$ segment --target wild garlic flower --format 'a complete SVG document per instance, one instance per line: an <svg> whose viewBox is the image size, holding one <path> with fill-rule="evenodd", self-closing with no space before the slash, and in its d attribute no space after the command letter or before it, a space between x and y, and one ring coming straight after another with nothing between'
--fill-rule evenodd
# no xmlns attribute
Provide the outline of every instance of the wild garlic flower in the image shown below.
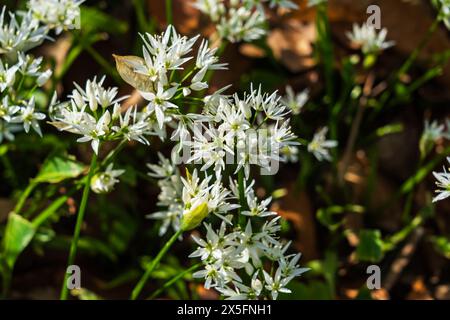
<svg viewBox="0 0 450 320"><path fill-rule="evenodd" d="M254 189L255 181L244 182L246 208L240 208L238 183L230 178L228 189L224 185L222 178L200 173L197 169L183 177L175 164L178 160L175 148L170 161L159 154L160 165L150 164L150 177L157 178L161 191L157 204L164 209L149 215L149 218L162 221L159 233L163 236L171 226L175 230L190 230L198 226L203 219L209 222L203 222L206 232L205 237L193 236L193 240L199 246L189 257L198 258L203 262L204 269L193 273L194 278L204 279L204 286L208 289L215 289L227 299L248 299L277 298L279 293L289 293L285 286L296 277L308 270L298 265L300 255L287 254L289 244L281 243L278 234L281 229L279 216L268 209L271 198L260 200L256 198ZM269 274L268 270L262 271L267 263L273 262L277 268L275 274ZM211 214L220 218L219 228L215 228L210 219Z"/></svg>
<svg viewBox="0 0 450 320"><path fill-rule="evenodd" d="M84 0L29 0L28 5L29 10L32 12L33 17L51 29L55 29L56 34L60 34L64 30L69 30L79 28L80 20L80 4L84 2Z"/></svg>
<svg viewBox="0 0 450 320"><path fill-rule="evenodd" d="M186 177L182 177L178 169L174 164L177 152L173 152L171 160L166 159L160 154L160 165L149 164L150 171L149 175L155 178L159 178L158 182L161 192L158 197L158 206L165 208L164 210L148 215L149 219L162 220L162 224L159 231L160 235L165 234L171 225L174 231L181 229L188 230L196 228L207 215L213 214L226 221L228 221L223 214L235 209L239 206L229 202L234 198L230 190L225 189L220 180L212 181L212 176L204 175L204 178L200 179L198 170L194 170L192 174L188 173ZM197 218L201 218L198 222Z"/></svg>
<svg viewBox="0 0 450 320"><path fill-rule="evenodd" d="M49 108L53 111L51 124L63 131L67 131L82 136L76 141L81 142L91 142L92 149L98 155L100 143L104 141L126 140L129 141L134 140L144 144L148 144L147 136L154 134L153 126L148 118L148 114L137 111L136 107L132 107L126 111L124 115L121 114L121 109L120 102L127 98L127 96L117 98L118 88L105 88L103 84L105 78L98 80L95 78L86 82L85 88L80 87L77 83L69 98L70 100L62 103L56 102L56 97Z"/></svg>
<svg viewBox="0 0 450 320"><path fill-rule="evenodd" d="M326 135L328 131L327 126L317 131L313 138L313 140L309 143L307 148L309 152L313 153L314 156L320 161L326 160L331 162L331 156L328 150L337 146L338 142L334 140L327 140Z"/></svg>
<svg viewBox="0 0 450 320"><path fill-rule="evenodd" d="M376 54L393 46L394 46L395 42L393 41L386 41L387 34L388 32L386 28L383 28L378 34L376 29L373 25L363 24L360 26L354 23L353 27L353 31L346 34L353 46L361 49L364 54Z"/></svg>
<svg viewBox="0 0 450 320"><path fill-rule="evenodd" d="M222 96L213 102L208 96L205 100L206 104L202 114L196 121L197 128L194 132L192 147L192 155L188 163L203 164L201 170L206 170L213 166L216 176L220 176L222 171L230 161L237 164L235 173L242 169L248 179L251 165L259 166L262 170L276 169L280 161L284 161L279 152L286 146L298 145L295 135L291 131L286 115L290 112L281 102L281 98L276 93L268 94L263 94L260 89L252 91L241 98L237 95L231 96Z"/></svg>
<svg viewBox="0 0 450 320"><path fill-rule="evenodd" d="M119 181L117 178L125 172L125 170L117 169L113 170L113 164L109 164L104 172L100 172L94 175L91 181L90 186L93 191L98 194L105 194L111 192L114 188L114 187Z"/></svg>
<svg viewBox="0 0 450 320"><path fill-rule="evenodd" d="M188 63L194 58L190 54L199 36L189 38L179 35L173 26L169 26L161 35L154 36L149 34L141 35L144 42L143 51L143 57L127 56L123 57L115 56L118 70L123 79L138 90L144 99L149 102L143 111L157 121L158 129L163 130L165 125L174 119L178 121L180 117L179 107L180 99L190 96L193 91L201 91L210 87L205 80L207 70L218 70L225 69L226 64L217 63L218 59L215 55L217 49L211 49L207 41L203 40L194 63ZM180 82L171 81L175 74L179 75Z"/></svg>
<svg viewBox="0 0 450 320"><path fill-rule="evenodd" d="M10 67L5 63L4 65L1 59L0 61L0 93L1 93L7 89L12 87L15 82L16 76L17 70L18 72L19 66L18 65L14 65Z"/></svg>
<svg viewBox="0 0 450 320"><path fill-rule="evenodd" d="M42 138L42 133L38 122L46 118L45 114L36 111L35 104L35 100L33 96L27 104L21 107L20 108L15 116L11 120L12 123L19 123L23 124L24 129L27 134L30 130L31 126L37 134L38 133Z"/></svg>
<svg viewBox="0 0 450 320"><path fill-rule="evenodd" d="M240 42L249 42L262 38L266 33L265 23L266 19L263 3L268 3L270 8L279 7L289 9L297 9L298 7L295 3L289 0L237 0L226 2L222 0L197 0L193 5L204 14L207 15L216 26L218 34L221 39L225 39L233 43Z"/></svg>
<svg viewBox="0 0 450 320"><path fill-rule="evenodd" d="M265 222L261 228L256 229L249 219L243 230L239 225L231 226L222 221L219 230L214 230L211 224L204 224L207 231L205 240L194 236L194 241L198 244L198 248L189 257L194 258L200 258L204 265L204 269L193 274L195 278L205 278L205 289L213 288L220 292L227 299L249 299L253 300L267 298L277 299L279 293L289 293L285 286L296 277L307 271L309 269L299 267L297 263L300 256L285 255L285 251L279 251L278 246L287 251L289 245L282 245L276 236L279 229L279 217ZM270 275L264 268L264 261L275 263L278 267L274 276ZM244 279L251 278L248 284Z"/></svg>
<svg viewBox="0 0 450 320"><path fill-rule="evenodd" d="M446 138L445 127L443 124L439 124L436 120L431 122L429 120L425 120L424 125L424 129L421 137L419 143L419 148L422 158L429 154L429 153L441 138Z"/></svg>
<svg viewBox="0 0 450 320"><path fill-rule="evenodd" d="M437 202L447 198L450 197L450 175L444 167L443 172L432 172L435 177L437 181L436 180L436 185L439 189L435 190L438 195L433 199L433 202ZM450 157L446 159L450 164Z"/></svg>
<svg viewBox="0 0 450 320"><path fill-rule="evenodd" d="M38 122L45 118L45 115L39 111L35 103L35 99L32 95L33 91L43 86L48 80L52 73L49 69L43 70L41 57L36 59L19 51L17 58L17 62L10 65L0 57L0 93L3 97L0 102L0 143L5 138L12 141L17 133L21 131L30 132L30 127L42 137L42 133Z"/></svg>
<svg viewBox="0 0 450 320"><path fill-rule="evenodd" d="M309 91L310 90L306 89L301 92L296 94L293 90L291 86L287 86L286 89L286 95L282 100L283 103L291 110L294 115L298 115L306 104L309 98Z"/></svg>
<svg viewBox="0 0 450 320"><path fill-rule="evenodd" d="M45 26L40 26L38 21L33 18L31 12L20 12L14 13L6 11L6 7L3 8L0 14L0 56L5 55L8 62L16 62L17 58L19 52L25 52L41 44L47 37L47 30Z"/></svg>

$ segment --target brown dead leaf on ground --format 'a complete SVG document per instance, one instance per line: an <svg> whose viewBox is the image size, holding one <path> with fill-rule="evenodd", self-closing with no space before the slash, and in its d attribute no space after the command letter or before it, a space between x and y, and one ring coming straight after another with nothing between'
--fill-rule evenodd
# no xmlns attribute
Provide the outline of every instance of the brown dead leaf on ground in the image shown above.
<svg viewBox="0 0 450 320"><path fill-rule="evenodd" d="M270 31L268 35L267 42L273 53L276 59L280 61L284 66L294 73L300 72L311 68L316 65L313 55L313 44L316 38L316 30L313 22L303 22L291 19L283 23L283 24L280 28L276 28Z"/></svg>
<svg viewBox="0 0 450 320"><path fill-rule="evenodd" d="M436 299L443 300L450 300L450 284L444 284L436 287L435 291L435 295Z"/></svg>
<svg viewBox="0 0 450 320"><path fill-rule="evenodd" d="M420 278L415 279L411 286L411 290L409 294L407 295L406 299L409 300L433 300L433 299L427 287L426 286L422 277L418 277Z"/></svg>
<svg viewBox="0 0 450 320"><path fill-rule="evenodd" d="M318 258L318 253L316 231L314 211L313 211L309 196L306 192L297 192L292 184L288 189L289 189L287 196L277 203L273 205L272 210L279 213L278 214L283 218L289 221L293 226L297 235L297 239L294 244L295 246L302 254L304 261L312 260Z"/></svg>

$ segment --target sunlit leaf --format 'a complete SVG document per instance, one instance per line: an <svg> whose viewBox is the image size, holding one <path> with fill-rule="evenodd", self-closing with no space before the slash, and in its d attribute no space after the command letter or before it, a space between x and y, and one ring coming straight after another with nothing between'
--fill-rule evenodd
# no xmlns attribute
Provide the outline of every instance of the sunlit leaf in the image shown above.
<svg viewBox="0 0 450 320"><path fill-rule="evenodd" d="M368 262L372 262L374 263L378 262L382 259L384 254L383 249L384 244L379 230L361 230L359 235L360 239L356 251L357 256L360 261Z"/></svg>
<svg viewBox="0 0 450 320"><path fill-rule="evenodd" d="M77 177L84 171L84 166L80 163L74 160L72 157L52 156L45 161L42 168L37 176L34 180L37 183L58 183L64 180Z"/></svg>
<svg viewBox="0 0 450 320"><path fill-rule="evenodd" d="M32 239L35 233L35 229L31 222L18 215L12 212L9 216L5 232L2 243L2 257L5 261L10 270L12 270L16 260L20 253L25 249Z"/></svg>

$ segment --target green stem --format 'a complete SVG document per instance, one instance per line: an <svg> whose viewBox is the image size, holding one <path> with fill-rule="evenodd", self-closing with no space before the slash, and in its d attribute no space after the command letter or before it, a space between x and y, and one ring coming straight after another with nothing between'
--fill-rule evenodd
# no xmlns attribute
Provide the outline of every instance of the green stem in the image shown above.
<svg viewBox="0 0 450 320"><path fill-rule="evenodd" d="M98 156L94 153L92 157L89 172L87 178L85 182L81 201L78 213L77 218L74 234L71 243L69 256L67 265L68 267L74 264L76 256L80 232L84 217L87 205L87 203L90 191L90 182L93 176L96 169ZM62 286L60 300L66 300L68 295L68 289L67 284L68 274L69 273L65 272L64 280Z"/></svg>
<svg viewBox="0 0 450 320"><path fill-rule="evenodd" d="M115 67L112 66L110 62L109 62L96 50L90 45L88 45L87 47L86 45L86 50L97 63L113 78L116 83L120 83L120 79L121 79L117 72Z"/></svg>
<svg viewBox="0 0 450 320"><path fill-rule="evenodd" d="M144 274L139 281L133 290L131 296L131 300L136 300L139 296L150 276L161 260L174 243L184 231L180 229L174 234L159 252L155 258L151 261L146 270Z"/></svg>
<svg viewBox="0 0 450 320"><path fill-rule="evenodd" d="M127 140L122 140L117 146L117 147L110 152L101 163L101 166L104 167L106 166L114 160L114 159L125 146L127 142Z"/></svg>
<svg viewBox="0 0 450 320"><path fill-rule="evenodd" d="M172 4L172 0L166 0L165 5L166 3L166 19L168 24L171 25L173 24L173 19Z"/></svg>
<svg viewBox="0 0 450 320"><path fill-rule="evenodd" d="M35 188L38 184L32 178L24 191L22 193L14 209L15 214L19 214L23 207L27 199L31 193Z"/></svg>
<svg viewBox="0 0 450 320"><path fill-rule="evenodd" d="M191 273L196 270L202 266L202 263L198 263L180 273L179 273L173 278L165 283L161 288L157 290L151 295L147 298L147 300L151 300L156 298L157 297L165 290L174 284L181 279L186 275Z"/></svg>
<svg viewBox="0 0 450 320"><path fill-rule="evenodd" d="M403 75L407 72L408 72L411 67L416 59L417 59L421 51L423 50L430 40L432 35L433 35L437 28L439 24L439 19L435 19L433 23L429 28L426 33L424 37L419 44L411 54L404 64L402 66L399 71L397 75L397 78Z"/></svg>
<svg viewBox="0 0 450 320"><path fill-rule="evenodd" d="M64 195L55 200L55 201L37 216L32 220L32 224L36 230L43 222L44 222L69 199L70 195Z"/></svg>

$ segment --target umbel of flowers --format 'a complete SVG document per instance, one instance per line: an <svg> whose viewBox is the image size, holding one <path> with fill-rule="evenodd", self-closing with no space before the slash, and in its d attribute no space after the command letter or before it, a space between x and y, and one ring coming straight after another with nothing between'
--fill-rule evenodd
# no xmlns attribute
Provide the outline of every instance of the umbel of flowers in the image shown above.
<svg viewBox="0 0 450 320"><path fill-rule="evenodd" d="M43 1L39 0L30 0L28 4L28 11L7 12L6 7L0 8L0 144L5 140L12 141L17 133L23 130L27 133L32 129L40 135L42 135L39 122L45 118L45 114L39 111L34 96L35 91L44 86L52 74L51 70L45 69L42 57L34 57L26 52L42 44L43 40L50 39L48 35L53 29L58 35L63 30L75 28L80 15L79 6L82 1L62 0Z"/></svg>
<svg viewBox="0 0 450 320"><path fill-rule="evenodd" d="M203 226L206 233L205 237L193 237L198 247L189 257L201 260L204 269L194 273L194 277L204 279L205 287L215 289L228 299L276 299L280 293L289 293L288 283L307 270L298 265L300 254L292 253L289 248L290 243L279 239L280 217L268 209L272 198L258 199L255 190L255 180L251 178L252 169L274 174L278 162L286 160L282 150L299 147L298 139L291 131L288 117L291 111L276 93L266 94L259 88L252 88L243 96L225 94L227 87L205 97L204 92L209 86L206 75L208 71L224 69L225 65L219 63L215 55L216 49L210 49L206 41L202 41L196 57L191 56L192 48L198 37L190 38L181 36L170 26L160 36L144 35L143 57L129 56L122 57L116 56L117 67L124 80L136 88L148 103L141 112L158 136L164 137L169 126L173 129L171 139L177 142L172 152L171 160L160 155L160 164L149 164L150 176L157 179L161 190L158 203L162 210L150 215L152 219L161 220L160 235L170 232L174 234L150 265L132 293L132 299L138 298L150 274L173 243L187 231ZM179 166L183 159L186 170L181 170ZM194 109L199 113L188 113Z"/></svg>

